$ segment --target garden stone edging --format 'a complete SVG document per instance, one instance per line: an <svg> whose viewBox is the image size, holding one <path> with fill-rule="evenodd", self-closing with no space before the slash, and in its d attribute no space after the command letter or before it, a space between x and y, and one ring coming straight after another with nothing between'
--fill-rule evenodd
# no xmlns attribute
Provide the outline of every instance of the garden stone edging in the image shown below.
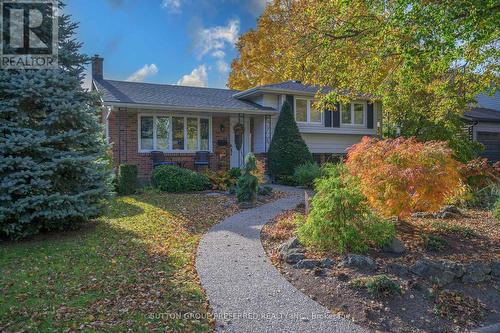
<svg viewBox="0 0 500 333"><path fill-rule="evenodd" d="M434 212L417 212L412 214L412 217L419 218L435 218L444 219L457 218L461 216L463 216L463 214L460 209L459 210L456 206L450 205L448 205L443 207L440 211Z"/></svg>
<svg viewBox="0 0 500 333"><path fill-rule="evenodd" d="M440 286L443 286L455 281L460 281L464 283L477 283L490 280L492 276L499 277L498 267L500 266L500 261L494 261L489 263L483 262L474 262L467 264L458 263L447 260L439 260L435 261L428 259L421 259L409 268L412 273L436 283ZM495 270L491 268L495 266Z"/></svg>
<svg viewBox="0 0 500 333"><path fill-rule="evenodd" d="M246 210L230 217L213 227L201 239L196 256L196 267L201 284L205 291L216 322L216 332L321 332L355 333L368 331L348 320L333 314L329 310L295 288L274 266L267 257L260 239L260 231L264 224L283 211L292 209L304 200L303 191L287 187L275 186L277 190L289 192L290 196L252 209Z"/></svg>

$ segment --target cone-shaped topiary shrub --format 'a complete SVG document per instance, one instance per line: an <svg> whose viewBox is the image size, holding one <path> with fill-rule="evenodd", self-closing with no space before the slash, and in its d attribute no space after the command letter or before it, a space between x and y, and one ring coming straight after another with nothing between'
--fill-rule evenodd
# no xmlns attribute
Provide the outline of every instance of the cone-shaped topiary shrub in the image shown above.
<svg viewBox="0 0 500 333"><path fill-rule="evenodd" d="M300 134L289 103L284 102L274 133L268 153L268 171L269 175L279 180L280 177L293 176L295 168L306 163L313 162L312 156L305 142Z"/></svg>
<svg viewBox="0 0 500 333"><path fill-rule="evenodd" d="M245 158L245 165L242 169L242 174L238 180L237 189L237 198L239 203L245 203L254 204L256 200L258 189L258 178L251 173L256 170L256 159L253 153L248 153Z"/></svg>
<svg viewBox="0 0 500 333"><path fill-rule="evenodd" d="M76 41L75 34L78 24L71 22L67 14L59 14L58 69L0 70L0 175L0 237L21 238L35 234L42 230L74 228L99 215L111 193L112 187L112 172L105 156L107 147L99 121L99 96L82 88L85 66L89 58L79 52L81 44Z"/></svg>

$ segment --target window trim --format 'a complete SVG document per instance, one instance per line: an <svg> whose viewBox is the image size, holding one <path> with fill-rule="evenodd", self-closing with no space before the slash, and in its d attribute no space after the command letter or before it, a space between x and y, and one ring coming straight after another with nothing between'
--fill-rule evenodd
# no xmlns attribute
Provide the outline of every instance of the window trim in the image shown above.
<svg viewBox="0 0 500 333"><path fill-rule="evenodd" d="M324 112L319 111L321 112L320 113L321 118L319 122L315 121L311 121L311 113L312 105L314 102L314 100L309 98L301 97L295 97L294 95L294 118L297 123L302 124L303 124L324 125ZM306 102L306 121L297 121L297 100L305 100Z"/></svg>
<svg viewBox="0 0 500 333"><path fill-rule="evenodd" d="M345 104L340 104L340 123L341 127L362 128L367 128L367 102L365 101L354 101L350 103L349 103L351 122L349 123L344 123L342 120L342 113L345 112L344 105ZM353 121L355 121L354 110L354 104L362 104L363 106L363 124L357 124Z"/></svg>
<svg viewBox="0 0 500 333"><path fill-rule="evenodd" d="M187 118L197 118L197 143L198 149L201 145L201 130L200 126L201 124L200 119L208 119L208 136L209 152L213 152L212 135L212 116L190 115L175 113L156 113L140 112L137 116L137 134L138 142L137 140L138 153L148 153L154 151L160 151L166 153L195 153L202 150L187 150ZM168 142L169 149L163 150L157 149L157 117L170 117L170 128ZM141 149L141 117L153 117L153 149ZM177 117L184 118L184 145L185 149L172 149L173 129L172 117Z"/></svg>

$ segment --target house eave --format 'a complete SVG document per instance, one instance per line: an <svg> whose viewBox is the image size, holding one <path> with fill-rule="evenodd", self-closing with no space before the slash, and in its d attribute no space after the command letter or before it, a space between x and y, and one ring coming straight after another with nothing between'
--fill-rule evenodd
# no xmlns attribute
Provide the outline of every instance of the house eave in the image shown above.
<svg viewBox="0 0 500 333"><path fill-rule="evenodd" d="M251 88L251 89L240 92L233 95L234 98L242 99L256 95L263 94L263 93L282 94L291 94L300 95L313 96L317 93L310 92L306 92L297 90L282 89L264 88L257 87L255 88Z"/></svg>
<svg viewBox="0 0 500 333"><path fill-rule="evenodd" d="M242 99L261 94L268 93L281 95L284 94L290 94L300 96L309 96L314 97L317 92L308 92L300 90L285 89L265 88L260 87L256 87L234 94L233 97L235 98ZM359 100L378 100L379 98L375 96L358 95Z"/></svg>
<svg viewBox="0 0 500 333"><path fill-rule="evenodd" d="M256 110L234 109L223 109L216 107L210 108L212 107L186 107L171 105L158 105L154 104L132 103L127 103L104 101L103 105L107 106L139 109L161 110L168 111L177 111L196 112L219 113L240 114L263 115L277 115L279 111L275 110Z"/></svg>

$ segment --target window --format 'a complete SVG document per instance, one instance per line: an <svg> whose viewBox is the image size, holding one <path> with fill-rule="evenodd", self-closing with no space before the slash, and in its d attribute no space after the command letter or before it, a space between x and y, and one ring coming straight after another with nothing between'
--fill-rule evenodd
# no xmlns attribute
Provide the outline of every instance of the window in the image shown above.
<svg viewBox="0 0 500 333"><path fill-rule="evenodd" d="M354 103L342 105L341 110L341 124L351 126L364 126L366 123L366 103L358 102L354 102Z"/></svg>
<svg viewBox="0 0 500 333"><path fill-rule="evenodd" d="M342 117L342 123L345 124L351 124L351 119L350 104L349 104L342 105L342 109L341 107L342 113L341 111Z"/></svg>
<svg viewBox="0 0 500 333"><path fill-rule="evenodd" d="M198 119L196 118L187 118L187 144L188 150L197 150L198 144Z"/></svg>
<svg viewBox="0 0 500 333"><path fill-rule="evenodd" d="M172 149L175 150L183 150L185 149L184 144L185 140L184 133L184 122L185 118L183 117L173 117L172 120L173 127L172 144Z"/></svg>
<svg viewBox="0 0 500 333"><path fill-rule="evenodd" d="M295 110L296 120L298 122L307 122L307 104L308 104L307 100L299 99L297 99L296 102L296 106Z"/></svg>
<svg viewBox="0 0 500 333"><path fill-rule="evenodd" d="M313 100L309 99L305 99L295 98L295 118L297 122L318 123L322 123L322 111L316 110L313 106Z"/></svg>
<svg viewBox="0 0 500 333"><path fill-rule="evenodd" d="M208 151L209 149L209 119L204 118L200 118L200 150L203 150Z"/></svg>
<svg viewBox="0 0 500 333"><path fill-rule="evenodd" d="M355 103L353 104L354 120L354 124L359 125L363 125L364 123L364 104L359 103Z"/></svg>
<svg viewBox="0 0 500 333"><path fill-rule="evenodd" d="M139 120L140 137L139 147L141 151L149 151L153 150L166 151L189 151L210 150L210 118L176 116L164 115L140 115Z"/></svg>
<svg viewBox="0 0 500 333"><path fill-rule="evenodd" d="M146 150L153 149L153 117L142 117L141 120L141 149Z"/></svg>
<svg viewBox="0 0 500 333"><path fill-rule="evenodd" d="M321 111L314 109L311 102L310 111L310 122L315 123L320 123L322 122L321 115L322 114Z"/></svg>
<svg viewBox="0 0 500 333"><path fill-rule="evenodd" d="M170 134L171 129L170 128L170 122L171 118L169 117L157 117L156 120L156 132L157 138L156 145L156 149L161 150L169 150Z"/></svg>

